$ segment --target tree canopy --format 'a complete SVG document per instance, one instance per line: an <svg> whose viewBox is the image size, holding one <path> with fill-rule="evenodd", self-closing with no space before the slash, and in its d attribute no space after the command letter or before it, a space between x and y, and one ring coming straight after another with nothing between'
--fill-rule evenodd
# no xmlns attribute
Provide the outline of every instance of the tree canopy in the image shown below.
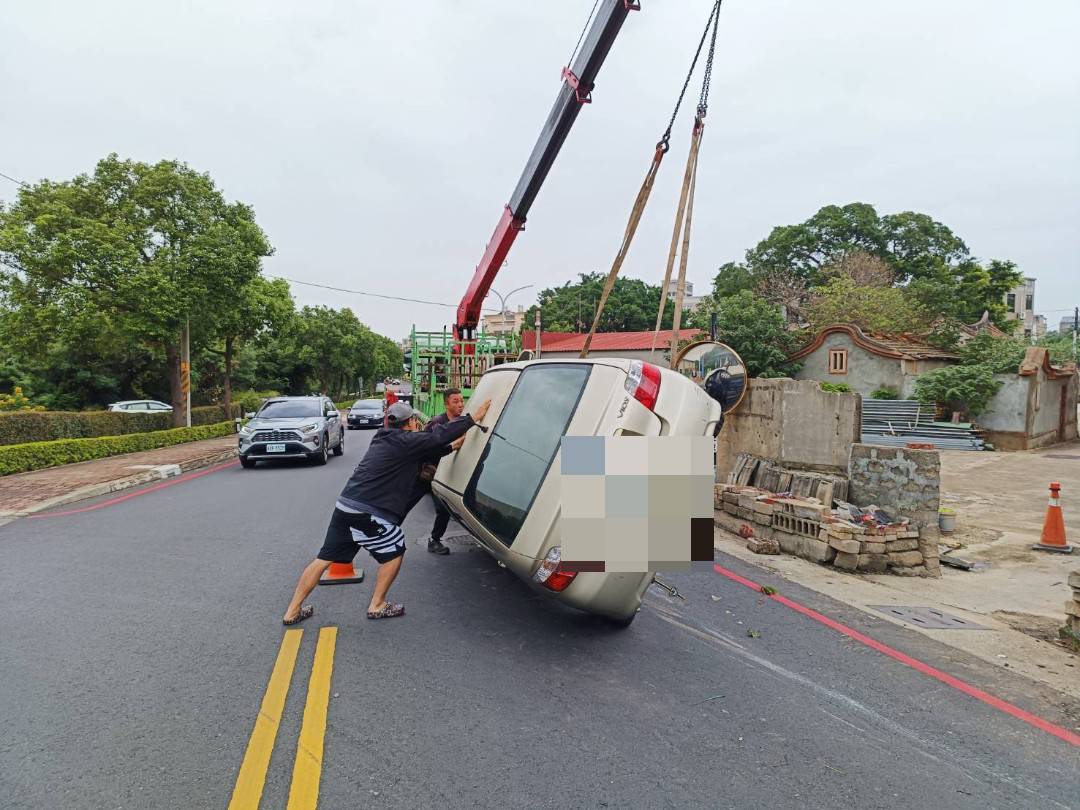
<svg viewBox="0 0 1080 810"><path fill-rule="evenodd" d="M795 348L799 338L788 329L779 309L754 293L744 290L734 295L719 299L716 303L717 321L717 339L731 346L745 361L750 377L773 377L788 376L796 371L800 365L788 361L787 357Z"/></svg>
<svg viewBox="0 0 1080 810"><path fill-rule="evenodd" d="M983 263L971 255L967 245L946 226L926 214L908 211L881 216L869 203L853 203L842 206L825 206L801 224L779 226L745 254L744 262L721 265L714 279L713 296L722 297L747 288L768 296L777 288L776 279L785 280L785 286L792 289L791 278L801 282L808 294L793 302L795 311L814 289L827 284L838 269L854 278L860 286L877 287L876 275L864 275L873 262L892 279L889 285L906 290L907 306L918 306L928 320L954 324L974 322L987 310L993 322L1007 331L1014 326L1006 315L1005 294L1022 280L1014 263L998 259Z"/></svg>
<svg viewBox="0 0 1080 810"><path fill-rule="evenodd" d="M538 296L538 304L541 308L543 327L546 331L584 332L589 330L602 292L605 273L582 273L578 282L567 282L564 286L544 289ZM598 328L599 332L652 330L655 326L661 293L660 288L637 279L618 277L607 301ZM662 328L671 328L674 311L674 302L667 298ZM536 309L535 305L526 312L525 324L534 323Z"/></svg>
<svg viewBox="0 0 1080 810"><path fill-rule="evenodd" d="M182 419L178 345L184 323L190 322L194 404L230 399L234 373L242 385L307 392L314 380L334 394L350 390L357 376L401 373L401 351L391 340L372 334L349 310L296 312L287 282L261 276L261 261L273 251L248 205L226 201L210 177L178 161L136 162L109 155L92 172L64 182L45 181L22 189L12 205L0 208L0 391L20 386L37 403L56 408L79 408L125 398L172 399L177 420ZM331 354L331 360L314 358L316 344ZM320 330L331 323L337 343Z"/></svg>

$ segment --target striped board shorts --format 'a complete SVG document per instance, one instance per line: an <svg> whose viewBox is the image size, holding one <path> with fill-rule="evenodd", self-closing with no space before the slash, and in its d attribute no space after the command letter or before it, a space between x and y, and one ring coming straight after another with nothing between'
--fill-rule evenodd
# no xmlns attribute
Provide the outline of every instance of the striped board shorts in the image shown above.
<svg viewBox="0 0 1080 810"><path fill-rule="evenodd" d="M335 508L325 537L324 544L318 555L318 559L331 562L346 563L352 561L361 548L366 549L379 564L385 563L403 555L405 551L405 536L400 526L373 515L348 508L339 502Z"/></svg>

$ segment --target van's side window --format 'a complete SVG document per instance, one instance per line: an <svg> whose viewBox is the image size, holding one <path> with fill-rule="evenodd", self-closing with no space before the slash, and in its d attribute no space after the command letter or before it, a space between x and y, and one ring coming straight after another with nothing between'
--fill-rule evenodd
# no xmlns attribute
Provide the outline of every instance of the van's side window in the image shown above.
<svg viewBox="0 0 1080 810"><path fill-rule="evenodd" d="M550 365L528 366L519 378L485 448L484 455L465 493L465 504L483 525L507 546L512 545L553 460L563 436L571 420L591 370L588 364Z"/></svg>

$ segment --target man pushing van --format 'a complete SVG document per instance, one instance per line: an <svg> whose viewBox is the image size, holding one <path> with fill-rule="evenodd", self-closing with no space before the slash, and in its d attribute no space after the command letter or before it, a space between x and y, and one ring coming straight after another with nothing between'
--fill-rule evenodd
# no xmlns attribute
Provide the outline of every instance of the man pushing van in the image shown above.
<svg viewBox="0 0 1080 810"><path fill-rule="evenodd" d="M483 420L490 406L489 400L480 404L473 414L422 432L417 412L404 402L396 402L387 409L386 426L376 432L366 453L339 496L320 553L303 571L283 619L285 625L297 624L314 614L313 605L302 605L331 563L350 563L362 547L380 564L366 616L370 619L390 618L404 615L404 605L387 602L387 594L400 569L406 543L401 526L410 509L430 491L430 485L420 478L420 467L456 449L469 429Z"/></svg>

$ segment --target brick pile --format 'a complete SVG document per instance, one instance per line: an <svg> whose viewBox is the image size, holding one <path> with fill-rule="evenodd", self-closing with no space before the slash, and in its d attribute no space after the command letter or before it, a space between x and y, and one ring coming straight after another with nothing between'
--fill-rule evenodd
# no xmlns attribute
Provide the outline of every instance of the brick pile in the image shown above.
<svg viewBox="0 0 1080 810"><path fill-rule="evenodd" d="M733 484L717 484L715 491L716 524L738 533L743 524L755 529L747 541L747 548L756 553L769 554L787 553L844 570L910 576L940 576L936 545L932 538L921 539L919 528L904 517L883 523L879 510L876 519L865 514L854 518L848 505L842 503L835 509L815 498L776 494L756 487Z"/></svg>
<svg viewBox="0 0 1080 810"><path fill-rule="evenodd" d="M1065 626L1061 628L1061 637L1072 644L1076 649L1080 650L1080 568L1071 572L1068 577L1068 583L1071 589L1071 599L1065 605L1066 619Z"/></svg>

